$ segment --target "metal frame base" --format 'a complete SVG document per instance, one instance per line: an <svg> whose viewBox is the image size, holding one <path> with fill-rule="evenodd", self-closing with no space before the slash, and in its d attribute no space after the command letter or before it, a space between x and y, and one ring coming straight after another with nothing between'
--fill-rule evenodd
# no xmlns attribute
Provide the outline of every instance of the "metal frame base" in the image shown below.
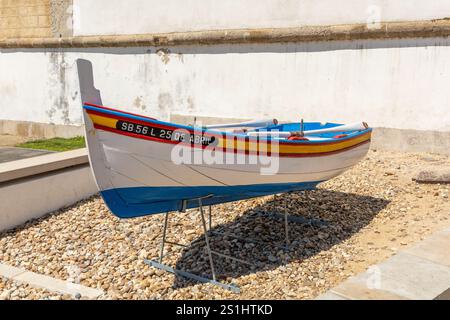
<svg viewBox="0 0 450 320"><path fill-rule="evenodd" d="M144 262L146 264L154 267L174 274L180 276L194 280L204 283L210 283L214 285L218 286L224 289L229 290L235 293L240 293L240 289L238 286L231 284L226 284L219 281L200 276L186 271L176 269L167 265L158 262L153 260L149 260L145 259Z"/></svg>
<svg viewBox="0 0 450 320"><path fill-rule="evenodd" d="M215 251L210 249L209 235L212 234L227 236L244 241L256 243L266 243L254 239L238 237L238 236L230 234L226 234L216 231L212 231L212 223L211 206L209 206L209 222L207 227L202 201L202 200L211 197L211 195L199 198L191 199L188 200L197 200L199 204L199 212L201 216L202 226L204 233L204 238L209 259L212 278L208 278L171 267L163 263L165 243L187 248L187 245L166 240L167 235L169 212L165 214L163 234L158 261L145 259L144 263L150 266L190 279L204 283L210 283L235 293L240 293L240 288L236 285L223 283L217 280L213 258L212 256L215 255L249 265L255 265L250 262ZM296 221L293 219L289 219L287 211L286 209L284 214L285 234L285 246L274 245L274 246L285 249L289 249L290 240L289 239L289 229L288 224L289 220L302 223L307 223L306 219L299 219ZM317 220L308 223L310 225L321 225L321 223L326 223ZM185 212L187 200L184 199L181 212ZM281 214L276 214L275 217L283 218Z"/></svg>

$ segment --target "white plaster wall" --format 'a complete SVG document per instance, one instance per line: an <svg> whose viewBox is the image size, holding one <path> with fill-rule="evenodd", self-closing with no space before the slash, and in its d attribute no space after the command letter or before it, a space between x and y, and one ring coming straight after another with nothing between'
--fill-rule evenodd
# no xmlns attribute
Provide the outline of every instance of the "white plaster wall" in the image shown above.
<svg viewBox="0 0 450 320"><path fill-rule="evenodd" d="M77 124L82 123L75 58L85 58L93 61L97 87L102 90L104 104L168 120L171 113L218 117L244 118L277 117L282 120L311 120L349 122L365 120L372 126L408 129L450 131L450 39L409 39L405 40L353 41L265 45L243 45L167 48L172 52L166 55L156 48L76 49L57 52L45 52L33 50L0 50L0 119Z"/></svg>
<svg viewBox="0 0 450 320"><path fill-rule="evenodd" d="M437 19L450 16L450 0L435 0L431 2L426 0L269 0L119 0L73 0L73 25L74 35L122 34L187 31L238 28L296 27L306 25L327 25L357 23L371 23L375 21L403 21Z"/></svg>

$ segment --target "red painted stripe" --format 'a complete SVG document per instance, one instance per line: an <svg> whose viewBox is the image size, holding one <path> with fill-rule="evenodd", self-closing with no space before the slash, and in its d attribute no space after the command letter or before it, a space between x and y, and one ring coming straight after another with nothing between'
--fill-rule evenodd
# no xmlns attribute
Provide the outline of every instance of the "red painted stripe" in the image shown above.
<svg viewBox="0 0 450 320"><path fill-rule="evenodd" d="M123 117L121 116L104 113L100 111L92 110L86 110L88 114L92 114L108 118L130 122L143 125L148 125L153 126L164 129L173 130L179 129L180 128L169 126L167 126L155 123L151 121L146 121L135 119L131 119L127 117ZM157 119L153 119L149 118L151 120L155 120Z"/></svg>
<svg viewBox="0 0 450 320"><path fill-rule="evenodd" d="M183 142L173 141L167 140L149 136L146 136L129 132L127 132L96 124L94 124L94 128L119 134L136 138L141 139L164 143L173 144L178 144ZM182 143L189 146L190 146L190 144ZM195 147L199 147L201 146L197 146ZM206 146L202 146L203 148Z"/></svg>
<svg viewBox="0 0 450 320"><path fill-rule="evenodd" d="M93 126L97 129L111 132L135 138L141 139L148 140L160 143L173 144L180 144L194 148L200 148L204 149L208 146L202 146L185 143L174 141L165 140L153 137L139 135L137 134L126 132L115 129L95 124ZM296 157L316 157L339 153L355 148L366 143L370 143L370 139L369 139L352 146L337 150L325 152L315 153L291 153L273 154L273 156L298 158ZM223 152L228 152L244 154L249 155L259 155L262 153L253 151L243 150L216 148L214 149ZM272 154L267 153L268 157ZM265 153L262 154L265 155Z"/></svg>
<svg viewBox="0 0 450 320"><path fill-rule="evenodd" d="M357 144L344 148L337 150L319 153L307 154L296 154L284 153L279 156L282 157L290 157L294 158L301 157L319 157L321 156L335 154L350 150L370 142L372 140L368 139Z"/></svg>
<svg viewBox="0 0 450 320"><path fill-rule="evenodd" d="M106 117L124 121L131 122L143 125L150 125L159 128L169 130L185 130L192 134L194 133L194 130L187 129L181 128L174 126L170 126L164 125L150 121L146 121L134 119L130 119L126 117L104 113L100 111L92 110L86 110L88 114L93 114ZM301 141L283 142L279 142L279 145L288 145L290 146L295 145L299 147L312 145L316 146L325 145L331 145L339 143L345 141L351 141L361 136L359 135L345 140L337 141L317 142L312 144ZM258 138L248 137L241 137L232 135L238 141L244 141L248 142L250 141L254 142L261 141L269 141L264 139L258 140ZM203 135L211 137L213 136L217 138L223 138L223 135L207 132L203 132ZM155 120L157 119L148 118L151 120ZM123 133L121 131L117 133ZM141 137L140 135L136 137Z"/></svg>
<svg viewBox="0 0 450 320"><path fill-rule="evenodd" d="M107 107L90 103L84 103L84 105L95 107L107 110L118 112L135 116L146 118L153 120L157 120L154 118L142 115L135 114L133 113L120 110ZM91 111L90 109L89 111Z"/></svg>
<svg viewBox="0 0 450 320"><path fill-rule="evenodd" d="M106 114L96 111L91 110L87 110L88 114L94 114L100 116L106 117L133 123L138 124L144 125L151 126L162 129L175 131L176 130L182 130L186 131L191 134L202 134L205 136L219 138L223 138L222 135L216 135L199 131L190 130L173 126L168 126L157 123L132 119L115 115ZM138 135L134 134L138 138L142 137L144 139L152 137ZM126 132L117 129L117 133L122 134L122 133L126 135ZM96 124L93 126L97 126L104 127L103 126ZM171 143L166 140L162 140L169 143ZM179 142L174 142L177 143Z"/></svg>

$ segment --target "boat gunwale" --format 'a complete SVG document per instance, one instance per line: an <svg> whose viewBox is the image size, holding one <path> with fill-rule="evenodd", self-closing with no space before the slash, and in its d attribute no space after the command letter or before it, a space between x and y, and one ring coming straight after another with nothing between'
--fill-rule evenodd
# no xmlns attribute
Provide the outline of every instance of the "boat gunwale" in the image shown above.
<svg viewBox="0 0 450 320"><path fill-rule="evenodd" d="M296 158L305 157L319 157L326 156L343 152L353 149L370 142L370 138L361 142L357 143L353 145L330 151L314 152L291 153L285 152L272 152L268 151L262 153L258 151L254 151L235 149L221 149L218 151L225 152L230 152L235 154L256 155L263 155L271 157L273 156L282 157ZM102 130L109 132L115 133L133 138L142 139L153 142L167 144L167 143L176 144L184 144L181 142L177 142L161 141L160 139L149 137L145 137L132 133L123 132L118 130L98 125L93 126L97 129ZM186 143L185 146L192 147L192 145ZM200 146L193 146L196 148L200 148ZM201 147L205 149L205 146Z"/></svg>
<svg viewBox="0 0 450 320"><path fill-rule="evenodd" d="M162 121L153 118L132 113L111 108L90 103L83 103L83 108L87 110L88 113L93 112L98 112L100 116L104 114L111 116L120 117L126 119L130 119L145 123L153 123L166 129L176 130L177 129L182 129L187 130L193 133L200 131L203 135L224 137L222 136L233 136L239 139L251 142L266 142L270 143L273 139L267 136L261 137L255 137L242 134L224 131L203 129L199 130L194 127L180 124ZM372 128L368 128L345 137L339 138L333 138L328 141L295 140L281 139L277 140L277 143L281 145L330 145L355 139L372 132ZM370 134L369 136L367 140L370 140Z"/></svg>

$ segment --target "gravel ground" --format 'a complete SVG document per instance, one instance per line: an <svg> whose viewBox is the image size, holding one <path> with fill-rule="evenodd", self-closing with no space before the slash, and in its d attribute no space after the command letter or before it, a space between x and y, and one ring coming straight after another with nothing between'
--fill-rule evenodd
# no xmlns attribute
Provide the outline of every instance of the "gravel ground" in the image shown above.
<svg viewBox="0 0 450 320"><path fill-rule="evenodd" d="M0 235L0 262L92 287L102 288L106 293L105 298L144 299L311 299L326 291L352 275L363 271L373 264L383 261L398 250L424 238L434 232L450 225L449 185L415 183L411 179L415 172L425 167L437 167L450 166L450 157L427 154L414 154L371 151L366 159L345 174L320 185L318 190L273 196L220 205L213 208L213 229L282 245L284 240L284 221L270 216L274 213L283 213L286 207L291 216L325 220L326 225L314 226L292 222L290 226L291 247L288 251L272 246L242 242L226 236L212 236L212 249L234 255L253 262L252 266L231 262L221 258L216 259L216 268L225 282L233 282L241 287L241 294L237 295L211 285L187 281L145 265L142 259L157 257L162 230L163 215L158 215L128 220L120 220L109 213L101 198L97 196ZM195 209L183 213L172 214L170 218L171 231L168 236L172 241L201 243L200 215ZM165 262L192 271L209 274L205 251L201 245L182 250L169 245L166 249L174 254L166 258ZM10 298L40 298L41 294L30 288L17 286ZM0 294L5 291L5 284L0 284Z"/></svg>

